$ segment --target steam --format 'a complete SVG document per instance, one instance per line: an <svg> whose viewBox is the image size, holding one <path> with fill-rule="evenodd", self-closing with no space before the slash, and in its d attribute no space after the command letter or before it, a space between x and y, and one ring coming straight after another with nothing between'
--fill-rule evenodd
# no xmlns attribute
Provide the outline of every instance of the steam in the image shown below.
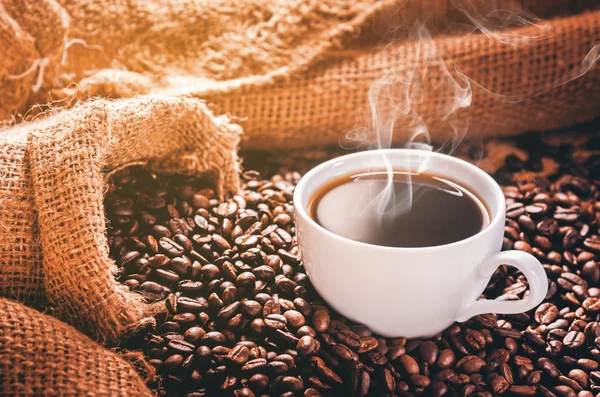
<svg viewBox="0 0 600 397"><path fill-rule="evenodd" d="M518 102L533 98L580 77L596 65L600 56L600 45L594 46L580 64L563 76L531 91L510 95L493 92L464 74L454 62L439 51L425 22L416 21L402 40L416 43L415 52L410 54L410 62L398 62L405 54L398 53L390 43L379 55L387 65L399 65L394 69L386 70L383 76L372 84L368 94L370 107L367 121L340 138L340 146L347 149L379 150L387 181L382 190L381 183L372 185L365 194L370 196L366 208L355 209L364 216L366 211L375 213L380 221L391 219L410 210L419 193L418 186L413 186L398 198L393 183L398 176L382 149L391 148L394 141L404 142L404 147L419 150L419 158L423 157L423 151L452 154L464 139L469 127L466 112L459 112L471 105L473 88L481 90L503 101ZM503 8L498 7L498 1L480 0L451 0L452 5L470 21L472 31L479 31L490 39L512 47L525 46L548 38L552 33L550 27L534 15L521 8L517 2L502 1ZM434 149L427 126L433 121L442 128L447 140ZM424 156L415 172L422 173L428 169L428 156ZM425 114L421 109L426 102L430 107L432 98L436 99L434 112ZM411 174L401 174L402 181L411 183ZM401 169L407 170L415 162L410 159ZM389 29L397 37L400 30L397 26ZM519 31L515 29L526 26L531 28Z"/></svg>
<svg viewBox="0 0 600 397"><path fill-rule="evenodd" d="M472 90L468 80L452 62L447 63L438 51L428 30L424 24L417 23L411 30L409 39L419 43L414 59L408 68L401 62L395 62L400 66L395 70L388 70L382 78L373 83L369 91L370 115L371 122L365 142L370 150L391 148L395 135L405 137L405 147L432 152L433 148L427 126L428 121L419 112L419 105L423 104L435 93L443 93L443 101L439 103L432 117L443 121L448 131L449 137L446 143L450 145L449 152L452 153L465 136L468 128L468 120L457 115L457 110L470 106L472 98ZM419 192L416 188L410 189L401 197L396 197L393 180L398 177L384 152L379 152L387 174L386 187L380 191L375 183L369 193L373 197L370 206L381 218L396 217L411 209L413 201ZM384 50L385 57L397 57L390 45ZM418 172L424 172L429 164L425 161L420 164ZM402 174L402 180L411 183L411 174ZM405 169L409 168L407 163Z"/></svg>
<svg viewBox="0 0 600 397"><path fill-rule="evenodd" d="M513 95L506 95L494 92L490 90L473 80L470 80L473 85L491 95L507 102L517 103L536 97L552 90L553 89L577 79L585 74L593 68L598 62L600 58L600 44L593 47L584 58L582 62L564 75L555 80L532 91Z"/></svg>
<svg viewBox="0 0 600 397"><path fill-rule="evenodd" d="M538 17L524 9L518 2L514 1L510 2L502 1L502 8L500 8L499 1L493 0L451 0L451 4L465 15L477 30L495 41L515 47L532 44L550 37L551 33L550 25L544 22ZM522 30L517 33L516 29L524 27L532 27L531 31L523 32Z"/></svg>

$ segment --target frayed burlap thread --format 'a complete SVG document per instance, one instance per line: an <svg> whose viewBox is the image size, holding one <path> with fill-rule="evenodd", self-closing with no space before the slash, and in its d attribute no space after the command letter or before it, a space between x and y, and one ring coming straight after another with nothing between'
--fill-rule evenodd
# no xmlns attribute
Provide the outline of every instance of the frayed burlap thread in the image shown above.
<svg viewBox="0 0 600 397"><path fill-rule="evenodd" d="M0 396L13 397L56 396L73 397L86 396L119 397L149 397L153 395L131 365L117 354L102 347L72 327L54 318L11 300L0 298Z"/></svg>
<svg viewBox="0 0 600 397"><path fill-rule="evenodd" d="M4 167L13 178L3 177L0 181L1 199L10 204L7 210L0 210L3 242L8 243L8 250L3 246L2 265L0 269L2 292L11 296L30 293L37 289L43 290L56 315L103 342L113 342L125 333L153 321L151 316L164 308L162 302L150 305L142 302L142 296L115 281L116 264L109 256L103 203L105 171L129 164L143 162L151 169L189 175L211 174L219 193L236 192L239 188L239 168L237 150L241 129L224 116L215 117L201 100L190 98L135 97L113 101L102 99L93 100L33 123L26 123L4 131L2 137L18 134L18 142L6 142L5 153L17 152L22 160L11 163L2 159ZM10 210L20 208L22 212L13 214Z"/></svg>

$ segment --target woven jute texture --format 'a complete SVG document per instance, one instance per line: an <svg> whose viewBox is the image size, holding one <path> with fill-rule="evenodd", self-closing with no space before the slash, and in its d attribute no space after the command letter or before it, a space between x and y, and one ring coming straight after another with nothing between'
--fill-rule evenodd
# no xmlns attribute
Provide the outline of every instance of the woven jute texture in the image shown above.
<svg viewBox="0 0 600 397"><path fill-rule="evenodd" d="M0 296L5 296L35 304L43 299L41 250L36 238L38 234L33 207L33 202L29 169L27 165L27 134L19 130L23 129L19 126L6 133L0 133Z"/></svg>
<svg viewBox="0 0 600 397"><path fill-rule="evenodd" d="M219 111L243 118L244 145L249 148L314 147L338 143L339 136L364 122L369 86L387 71L400 72L414 68L420 45L403 39L380 51L387 42L380 30L408 30L414 21L425 20L438 28L432 40L446 61L452 59L463 73L489 90L505 96L537 92L556 83L569 74L600 39L600 13L597 0L500 0L488 2L455 0L297 0L287 1L255 0L198 2L189 0L132 1L114 0L5 0L0 6L0 88L4 94L0 102L0 119L26 113L34 105L54 101L53 106L68 106L91 96L122 97L143 94L196 97L204 99ZM597 117L600 69L594 68L583 77L537 97L514 103L474 88L471 108L460 110L470 122L469 134L483 137L513 134L528 130L554 128ZM503 37L537 37L540 25L551 27L542 33L544 39L517 46L506 45L477 31L460 10L472 4L488 4L488 9L513 10L515 3L544 19L535 26L512 24L499 34ZM431 92L419 108L435 140L446 138L434 116L448 92ZM472 13L487 28L486 12ZM518 14L504 14L506 20L519 21ZM429 73L433 79L439 72L434 67ZM28 114L40 111L34 107ZM399 133L398 140L407 139Z"/></svg>
<svg viewBox="0 0 600 397"><path fill-rule="evenodd" d="M226 117L215 117L200 100L191 98L135 97L113 101L96 99L36 122L22 124L0 133L4 139L0 152L14 157L2 159L1 197L10 207L0 213L2 226L2 266L0 270L3 294L26 301L38 294L41 284L46 298L53 307L57 315L101 341L113 341L125 332L152 320L151 315L162 308L162 304L147 305L141 302L141 297L115 281L116 266L109 256L103 202L105 172L127 164L143 162L152 169L183 174L209 174L214 180L215 186L221 194L238 190L239 166L236 153L241 130Z"/></svg>
<svg viewBox="0 0 600 397"><path fill-rule="evenodd" d="M470 106L455 112L459 119L468 120L469 128L466 138L490 138L521 133L532 130L549 130L576 123L590 120L600 115L600 67L595 66L583 76L568 83L541 93L544 88L553 86L563 76L568 76L575 66L580 63L594 46L600 43L600 10L550 21L553 35L532 45L514 48L480 35L435 38L434 43L438 50L453 59L453 65L446 65L450 71L454 64L468 77L487 89L504 97L490 94L472 84L472 97ZM256 86L249 82L229 88L227 92L211 91L208 96L219 112L230 112L247 119L242 125L247 133L246 147L259 148L282 147L321 147L338 144L346 133L364 125L369 115L368 91L373 83L388 71L403 73L417 64L422 48L422 43L397 43L377 53L354 51L357 55L319 62L305 72L299 72L281 81L273 81ZM451 106L449 93L424 86L424 101L415 105L413 109L424 119L432 139L437 142L453 139L445 119L439 114L441 109ZM432 63L428 71L430 81L441 81L445 75L440 63ZM386 95L402 98L401 91L407 88L401 84L392 84ZM397 142L407 141L410 135L399 133L394 136ZM534 28L522 28L519 35L535 35ZM521 100L519 94L537 92L541 95ZM200 83L196 88L199 96L206 96Z"/></svg>
<svg viewBox="0 0 600 397"><path fill-rule="evenodd" d="M131 365L117 354L102 347L72 327L54 318L11 300L0 298L0 396L32 396L104 396L108 397L119 396L128 397L153 395Z"/></svg>

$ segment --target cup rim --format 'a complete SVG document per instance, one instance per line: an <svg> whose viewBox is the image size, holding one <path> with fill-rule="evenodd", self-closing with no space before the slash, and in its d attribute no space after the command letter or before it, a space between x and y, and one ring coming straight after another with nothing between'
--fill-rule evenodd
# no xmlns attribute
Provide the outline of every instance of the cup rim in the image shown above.
<svg viewBox="0 0 600 397"><path fill-rule="evenodd" d="M448 161L455 162L473 172L478 174L488 181L501 205L499 210L494 213L490 213L490 223L477 233L467 238L450 243L441 245L422 247L393 247L370 244L350 239L336 234L323 227L315 221L308 215L307 210L304 205L302 205L300 196L305 187L306 181L312 176L322 171L341 159L347 159L384 153L384 154L396 152L414 153L415 149L409 149L395 148L393 149L381 149L365 151L349 154L334 158L320 164L313 168L304 175L296 186L294 191L293 200L296 216L300 216L313 227L332 238L346 243L353 244L367 248L395 252L430 252L468 244L475 240L480 238L483 234L490 233L499 222L504 221L503 211L504 199L504 194L498 183L487 173L478 167L464 160L446 154L431 152L428 155ZM458 180L456 182L460 183L462 181Z"/></svg>

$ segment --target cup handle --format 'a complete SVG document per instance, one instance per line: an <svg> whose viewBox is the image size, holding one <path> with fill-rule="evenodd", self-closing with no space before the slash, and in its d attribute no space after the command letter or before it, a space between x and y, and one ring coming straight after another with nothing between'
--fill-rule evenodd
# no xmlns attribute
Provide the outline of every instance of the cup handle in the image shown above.
<svg viewBox="0 0 600 397"><path fill-rule="evenodd" d="M479 264L477 272L480 279L490 279L496 269L501 265L508 265L513 266L520 270L526 277L528 281L530 291L528 296L523 299L514 301L480 300L476 300L470 303L461 309L456 317L456 321L463 322L477 315L487 313L509 314L520 313L530 310L542 302L546 295L548 290L548 281L545 271L540 262L531 254L521 251L515 250L500 252L484 260Z"/></svg>

